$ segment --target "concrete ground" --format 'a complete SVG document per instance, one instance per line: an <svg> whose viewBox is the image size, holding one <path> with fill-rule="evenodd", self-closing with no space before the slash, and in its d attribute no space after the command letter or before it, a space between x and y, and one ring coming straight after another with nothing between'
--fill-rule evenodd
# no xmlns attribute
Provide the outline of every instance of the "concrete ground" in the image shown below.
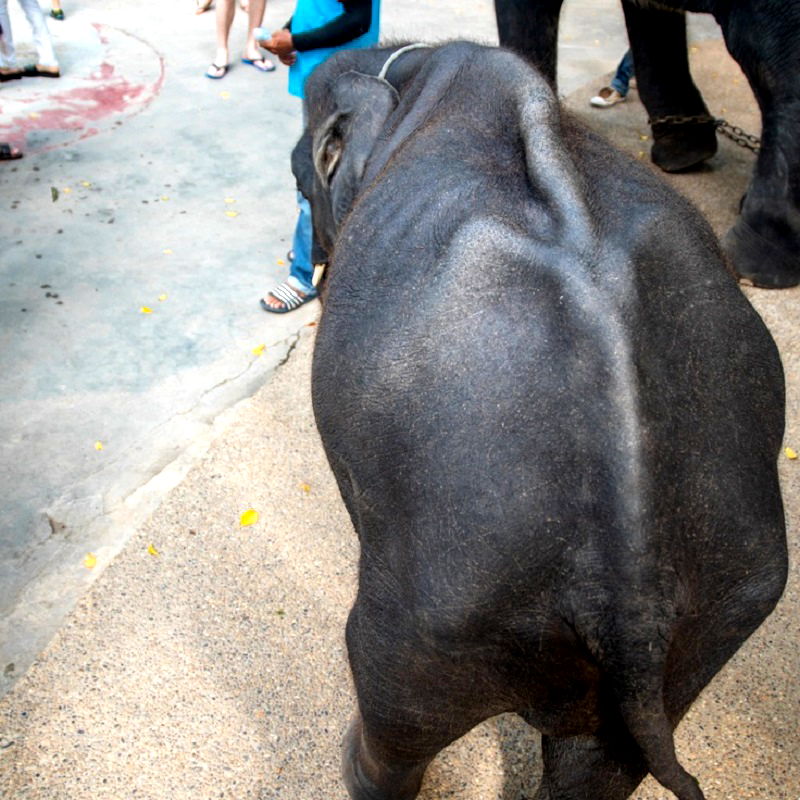
<svg viewBox="0 0 800 800"><path fill-rule="evenodd" d="M310 411L308 378L316 304L286 317L269 318L255 305L258 294L279 277L293 219L292 184L285 162L299 127L299 110L285 94L285 74L261 75L239 64L222 83L201 78L213 51L213 18L192 16L192 5L111 2L67 6L63 29L52 23L65 74L60 82L23 81L0 88L0 137L24 144L26 159L0 167L0 191L6 207L0 241L0 367L3 522L0 582L8 596L0 635L8 694L0 703L0 796L12 798L345 798L338 780L339 738L354 704L343 649L343 625L354 590L356 542L324 460ZM706 691L678 730L679 755L712 797L796 800L800 794L797 568L780 607ZM623 148L647 160L645 114L634 94L625 105L594 112L585 103L626 47L620 15L612 2L568 3L562 32L561 90L571 108ZM538 768L538 737L512 716L485 722L432 764L422 797L513 800L534 794ZM413 38L467 37L494 40L491 2L482 0L462 12L455 3L384 2L384 35ZM707 20L698 20L694 68L712 111L758 131L754 102ZM720 233L731 223L753 156L722 141L720 153L705 172L669 179L697 203ZM787 442L798 448L797 291L747 291L777 339L788 375ZM797 462L780 459L791 545L797 553ZM277 0L267 9L267 27L284 22L292 3ZM669 797L649 778L636 793L637 800ZM248 508L260 512L255 525L239 525ZM242 19L238 14L232 42L242 42ZM83 566L88 552L99 558L95 568Z"/></svg>

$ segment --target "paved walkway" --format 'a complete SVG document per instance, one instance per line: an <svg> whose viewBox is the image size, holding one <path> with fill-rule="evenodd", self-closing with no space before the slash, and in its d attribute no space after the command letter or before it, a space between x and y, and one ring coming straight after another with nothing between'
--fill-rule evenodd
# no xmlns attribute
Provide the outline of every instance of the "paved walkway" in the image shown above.
<svg viewBox="0 0 800 800"><path fill-rule="evenodd" d="M299 108L285 93L285 73L264 76L240 64L220 83L201 77L213 51L213 15L194 16L189 3L93 1L66 5L67 21L52 24L65 75L60 81L24 81L0 87L0 136L24 145L25 160L0 166L0 191L6 210L0 228L0 494L6 512L0 531L0 671L10 692L0 704L0 796L54 800L101 798L345 798L338 781L338 742L352 705L341 630L353 591L355 542L321 453L308 402L308 372L316 308L269 319L255 304L259 293L280 277L294 212L287 156L299 130ZM798 709L798 585L796 571L780 609L714 683L680 728L680 755L714 798L744 797L795 800L800 796ZM512 717L503 717L481 726L436 761L426 785L424 800L512 800L533 794L537 778L538 738ZM577 112L635 155L647 149L643 110L636 100L602 113L589 111L585 99L626 47L621 18L612 0L567 3L562 36L561 88ZM460 7L454 2L385 0L384 35L408 38L494 37L491 0ZM721 230L730 222L749 170L749 156L724 144L711 170L676 180ZM712 113L738 112L737 124L758 125L754 106L707 20L696 21L696 59L713 98ZM798 443L797 291L748 292L779 340L790 392L787 443ZM793 548L797 549L797 462L781 461ZM292 11L289 0L269 4L266 25L279 26ZM636 794L637 800L668 797L650 780ZM240 527L240 514L251 507L261 513L255 526ZM244 38L240 13L233 33L234 52ZM83 566L88 552L97 554L96 567Z"/></svg>

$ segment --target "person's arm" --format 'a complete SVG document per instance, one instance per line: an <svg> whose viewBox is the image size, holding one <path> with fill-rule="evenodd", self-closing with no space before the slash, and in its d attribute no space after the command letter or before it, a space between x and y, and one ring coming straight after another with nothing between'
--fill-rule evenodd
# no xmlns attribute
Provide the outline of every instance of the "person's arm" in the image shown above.
<svg viewBox="0 0 800 800"><path fill-rule="evenodd" d="M295 50L300 51L339 46L355 39L368 31L372 21L372 0L341 0L344 10L342 14L320 27L292 35L293 46Z"/></svg>

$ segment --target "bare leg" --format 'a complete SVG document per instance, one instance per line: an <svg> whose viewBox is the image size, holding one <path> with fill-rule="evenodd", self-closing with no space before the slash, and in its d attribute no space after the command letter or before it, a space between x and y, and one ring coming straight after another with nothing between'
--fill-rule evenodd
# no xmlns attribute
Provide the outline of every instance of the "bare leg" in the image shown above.
<svg viewBox="0 0 800 800"><path fill-rule="evenodd" d="M229 64L229 57L228 40L235 12L235 0L219 0L216 4L216 41L217 47L214 62L219 68Z"/></svg>
<svg viewBox="0 0 800 800"><path fill-rule="evenodd" d="M250 0L247 8L248 18L248 34L245 49L245 57L249 59L257 59L263 56L255 40L253 33L254 29L262 24L266 4L266 0Z"/></svg>

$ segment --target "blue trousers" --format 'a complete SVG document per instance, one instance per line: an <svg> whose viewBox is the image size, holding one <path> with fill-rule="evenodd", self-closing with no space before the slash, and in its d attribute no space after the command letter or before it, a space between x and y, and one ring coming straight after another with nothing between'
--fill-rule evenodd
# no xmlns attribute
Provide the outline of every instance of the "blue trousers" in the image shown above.
<svg viewBox="0 0 800 800"><path fill-rule="evenodd" d="M629 84L631 79L634 75L634 67L632 53L628 48L619 64L615 75L610 84L622 97L626 96L629 90Z"/></svg>
<svg viewBox="0 0 800 800"><path fill-rule="evenodd" d="M293 288L305 294L316 292L312 283L313 272L312 255L312 222L310 205L299 191L297 197L299 212L293 238L293 255L288 282Z"/></svg>

